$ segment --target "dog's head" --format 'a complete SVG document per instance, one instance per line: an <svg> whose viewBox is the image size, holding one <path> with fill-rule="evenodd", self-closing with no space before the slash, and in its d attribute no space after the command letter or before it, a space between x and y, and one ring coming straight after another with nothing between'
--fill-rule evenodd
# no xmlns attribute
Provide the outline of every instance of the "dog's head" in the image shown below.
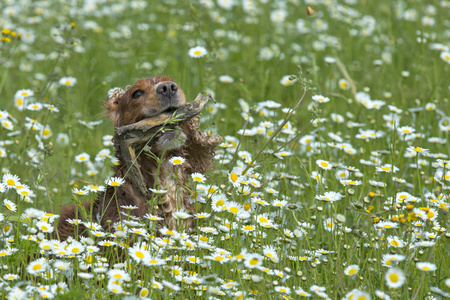
<svg viewBox="0 0 450 300"><path fill-rule="evenodd" d="M106 103L107 114L112 121L115 127L118 127L135 123L147 118L153 117L166 112L172 113L177 108L186 104L185 96L182 90L178 86L170 77L157 76L151 78L138 80L133 86L128 87L125 91L119 88L110 89ZM158 135L158 141L156 144L157 151L167 148L178 147L180 143L173 143L173 139L180 139L183 143L185 138L179 130Z"/></svg>
<svg viewBox="0 0 450 300"><path fill-rule="evenodd" d="M110 91L107 99L106 106L108 115L113 122L115 127L132 124L137 122L143 119L156 116L164 112L172 112L179 107L186 103L184 93L170 77L163 77L159 76L146 79L138 80L133 86L129 87L125 91L116 88Z"/></svg>

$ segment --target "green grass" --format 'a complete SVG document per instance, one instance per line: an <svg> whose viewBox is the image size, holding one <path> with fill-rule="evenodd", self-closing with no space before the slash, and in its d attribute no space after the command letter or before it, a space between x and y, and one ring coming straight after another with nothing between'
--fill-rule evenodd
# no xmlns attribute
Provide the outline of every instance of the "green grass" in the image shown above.
<svg viewBox="0 0 450 300"><path fill-rule="evenodd" d="M436 299L450 296L448 212L450 179L448 156L450 152L449 83L450 72L447 16L449 12L449 2L408 1L403 6L394 1L272 1L255 1L257 9L252 12L245 11L240 0L229 10L218 6L208 7L195 1L153 1L145 7L132 7L147 2L103 1L90 11L80 3L69 6L65 1L47 0L24 5L11 1L0 4L2 33L0 44L0 113L15 127L11 131L0 125L0 167L3 174L18 175L20 183L29 186L33 196L24 199L12 188L0 193L2 200L0 223L1 297L6 298L26 293L28 297L87 298L103 299L136 296L146 287L150 299L169 297L184 299L215 297L220 299L267 298L298 299L303 288L312 298L349 299L378 299L377 291L386 292L384 299ZM93 237L81 240L81 249L105 240L119 243L94 254L57 255L57 249L72 246L52 240L50 250L41 249L51 237L39 228L38 218L24 218L24 211L29 208L56 214L67 203L91 201L96 195L75 196L72 190L92 184L103 185L105 179L112 175L110 159L95 163L94 158L101 149L114 149L103 144L103 137L114 132L102 109L109 88L131 86L137 79L169 74L180 86L190 101L201 91L212 91L219 105L209 105L203 114L202 129L221 135L233 148L217 148L217 160L203 185L191 183L190 187L206 199L207 205L198 204L209 217L197 220L198 225L193 232L184 232L186 239L172 239L173 250L161 245L156 238L142 238L129 232L123 237ZM27 103L53 104L60 112L20 110L14 105L16 91L30 89L35 94ZM135 260L125 245L149 247L145 252L166 262L161 266L147 266ZM247 220L228 209L217 212L212 211L212 197L226 197L250 214ZM249 170L244 179L257 179L261 186L244 185L234 188L228 176L238 167ZM30 129L28 117L50 128L52 135L43 140L41 131ZM283 108L294 108L306 90L304 99L279 134L272 135L289 114ZM259 126L260 122L269 122L264 132L242 137L237 131L246 127L250 131ZM106 272L120 269L130 276L115 285ZM406 281L392 289L385 279L393 271ZM195 46L204 46L209 54L199 58L189 57L188 50ZM339 192L343 198L332 203L316 199L327 192ZM370 100L383 100L385 104L373 109L362 102L362 91ZM253 268L243 261L251 261L251 254L258 254L264 269ZM343 185L335 174L348 169L343 178L357 181L358 185ZM278 9L287 12L283 22L271 21L271 14ZM67 75L77 79L75 86L60 86L58 81ZM428 272L419 269L417 262L431 262L437 269ZM75 157L84 152L90 154L90 163L76 163ZM255 218L263 214L271 221L269 228L262 227ZM286 74L296 79L292 86L284 86L279 82ZM156 235L154 225L144 218L141 227ZM269 59L261 59L261 50L268 46L274 55ZM314 103L312 95L323 95L331 100L326 103ZM405 125L415 128L414 134L406 135L397 130ZM399 169L394 173L376 169L385 165L393 165ZM412 157L407 147L429 149ZM281 107L262 107L267 99L277 102ZM231 83L220 82L220 75L229 75L235 80ZM348 80L350 89L341 89L338 83L342 79ZM317 160L329 162L331 170L321 169ZM28 270L42 258L38 274ZM381 229L375 227L385 221L395 228ZM297 27L300 19L308 30L302 34ZM224 263L214 260L212 254L221 252ZM242 112L249 114L255 120L246 124ZM68 271L59 270L56 263L66 262ZM67 134L67 145L57 139L59 134ZM347 275L346 267L355 266L356 274ZM99 125L86 126L79 122L101 121ZM264 253L264 249L276 252L276 260ZM396 262L389 255L400 254L404 260ZM273 205L273 200L285 200L284 207ZM389 117L398 120L391 127L384 119ZM372 130L379 135L375 138L360 130ZM336 123L333 114L339 114L345 121ZM179 267L180 277L172 276L174 267ZM180 291L175 291L163 280L177 285ZM308 4L315 11L310 17L306 13ZM413 9L417 18L404 18ZM196 264L187 259L191 256L202 260ZM404 192L409 193L405 200L396 200ZM216 190L213 194L206 192L212 184ZM253 226L255 231L245 232L246 226ZM126 259L118 259L118 248ZM325 179L318 182L313 172ZM94 21L98 29L88 29ZM286 151L282 158L273 155ZM426 25L432 18L434 26ZM57 221L43 217L45 222Z"/></svg>

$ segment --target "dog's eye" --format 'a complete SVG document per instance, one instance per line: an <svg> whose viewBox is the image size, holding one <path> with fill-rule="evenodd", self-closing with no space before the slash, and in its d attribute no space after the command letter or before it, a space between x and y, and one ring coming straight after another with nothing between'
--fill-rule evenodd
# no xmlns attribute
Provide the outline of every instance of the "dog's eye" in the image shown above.
<svg viewBox="0 0 450 300"><path fill-rule="evenodd" d="M139 97L144 94L144 91L142 90L138 90L136 91L132 94L132 98L135 99Z"/></svg>

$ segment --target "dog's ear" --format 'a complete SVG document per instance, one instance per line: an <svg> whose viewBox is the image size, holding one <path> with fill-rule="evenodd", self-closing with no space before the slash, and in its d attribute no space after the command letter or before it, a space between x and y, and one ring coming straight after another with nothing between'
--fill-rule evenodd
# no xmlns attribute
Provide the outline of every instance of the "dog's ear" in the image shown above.
<svg viewBox="0 0 450 300"><path fill-rule="evenodd" d="M120 98L124 95L124 90L120 88L113 88L108 91L108 96L106 101L105 104L106 113L107 115L113 123L115 127L117 127L120 119L118 106Z"/></svg>
<svg viewBox="0 0 450 300"><path fill-rule="evenodd" d="M220 136L213 135L209 135L205 134L199 130L199 117L196 117L180 126L187 137L185 149L187 153L191 167L188 171L191 173L198 172L203 174L213 163L215 147L223 140Z"/></svg>

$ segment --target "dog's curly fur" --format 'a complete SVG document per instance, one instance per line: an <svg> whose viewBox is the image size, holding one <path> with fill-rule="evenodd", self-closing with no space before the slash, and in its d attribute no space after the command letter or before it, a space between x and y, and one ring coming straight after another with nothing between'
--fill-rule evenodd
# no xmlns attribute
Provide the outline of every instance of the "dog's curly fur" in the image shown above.
<svg viewBox="0 0 450 300"><path fill-rule="evenodd" d="M104 229L112 231L112 225L125 217L120 213L127 211L120 206L133 205L139 207L127 213L140 218L149 212L162 218L161 225L172 229L176 228L176 220L171 213L177 210L184 209L189 212L192 208L189 200L191 195L186 188L187 178L194 172L204 173L212 163L215 148L222 139L218 136L206 135L199 130L199 118L197 117L180 126L181 132L176 133L172 132L165 133L149 144L152 153L163 159L156 179L158 163L148 155L142 154L138 157L137 162L141 169L147 188L153 188L156 182L157 188L167 190L160 202L152 208L148 203L152 196L150 190L147 197L140 195L135 189L127 173L126 163L121 159L119 146L115 142L115 154L119 160L119 164L114 168L115 176L125 178L125 183L115 190L110 186L92 203L87 203L83 205L89 214L88 219L101 224ZM175 108L186 104L183 92L169 77L158 77L146 79L141 79L125 91L118 89L111 90L105 105L107 114L112 121L115 127L132 124L145 118L155 116L171 108ZM66 220L80 218L81 214L76 205L70 205L62 208L58 225L58 234L60 239L64 240L75 234L75 227ZM175 167L167 160L175 155L185 158L185 162L180 166ZM85 229L84 225L79 225L78 231L81 235ZM140 153L145 144L136 148L136 153ZM173 139L181 140L184 144L177 143ZM191 222L184 224L189 227Z"/></svg>

